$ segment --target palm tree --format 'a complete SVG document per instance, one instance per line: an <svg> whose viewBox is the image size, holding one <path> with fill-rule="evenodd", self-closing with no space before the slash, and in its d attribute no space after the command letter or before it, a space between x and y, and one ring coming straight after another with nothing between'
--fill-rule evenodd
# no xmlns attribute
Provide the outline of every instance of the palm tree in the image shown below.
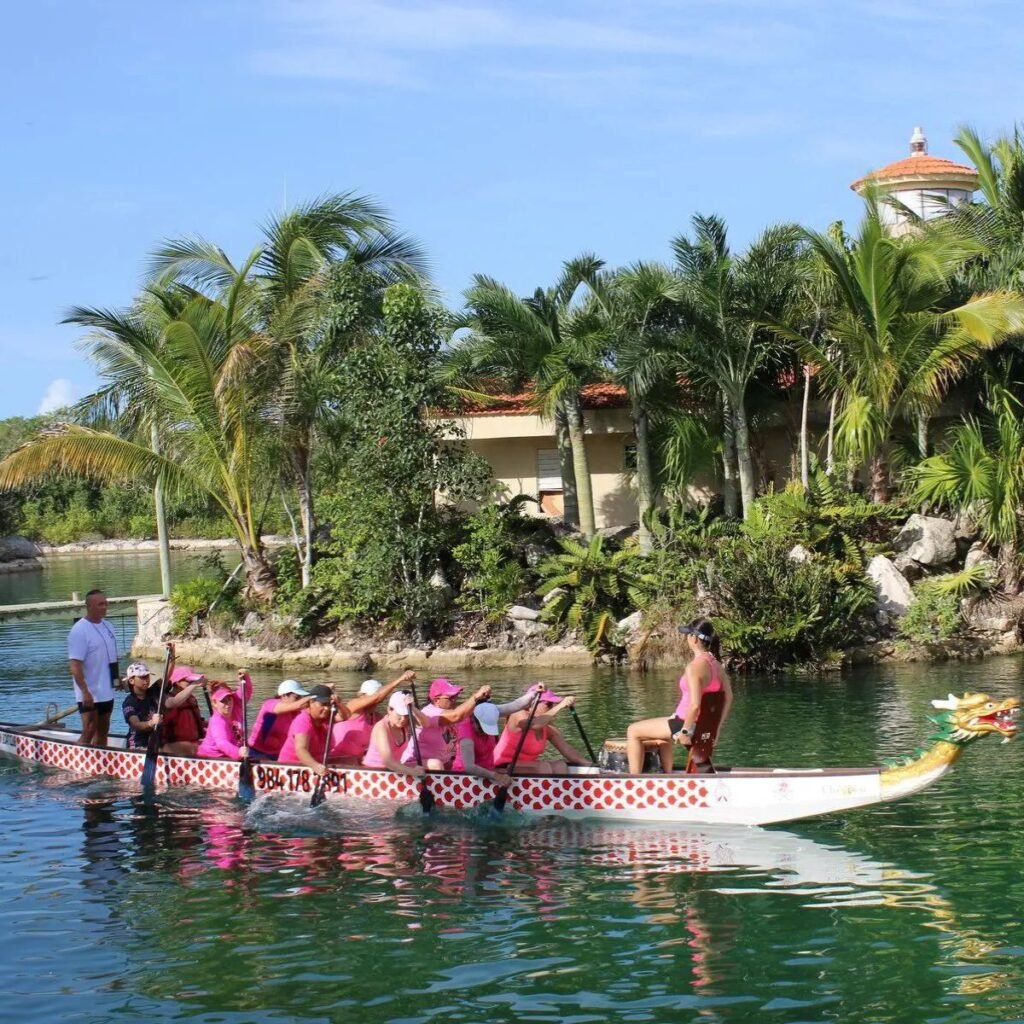
<svg viewBox="0 0 1024 1024"><path fill-rule="evenodd" d="M1020 510L1024 507L1024 408L1014 392L1020 392L1021 384L1005 377L991 376L987 391L988 415L982 420L970 418L954 427L949 436L947 449L922 461L912 472L914 500L966 511L977 524L985 543L998 546L1001 574L1007 590L1017 592L1020 588L1019 554L1024 533Z"/></svg>
<svg viewBox="0 0 1024 1024"><path fill-rule="evenodd" d="M964 238L951 223L939 222L899 237L891 237L884 228L876 203L869 199L867 213L851 251L832 236L811 231L805 233L835 288L837 307L826 337L815 342L794 334L806 359L819 367L823 385L839 397L837 429L841 446L850 457L870 463L872 497L879 503L890 497L890 448L897 423L926 421L950 386L984 349L994 347L1024 322L1024 299L1010 291L993 291L977 295L953 309L944 308L951 276L980 251L978 245Z"/></svg>
<svg viewBox="0 0 1024 1024"><path fill-rule="evenodd" d="M396 231L390 218L374 200L351 192L319 198L271 219L263 230L263 238L240 269L235 267L220 247L201 239L187 238L164 243L151 258L151 272L156 282L176 282L202 291L213 299L227 295L241 278L252 290L258 303L260 328L271 342L269 356L275 370L267 375L273 390L268 399L282 425L283 451L297 492L302 534L302 583L310 586L313 560L314 506L313 459L321 434L336 420L337 398L343 388L341 357L380 321L381 299L385 288L401 280L419 280L425 273L427 263L418 245Z"/></svg>
<svg viewBox="0 0 1024 1024"><path fill-rule="evenodd" d="M675 333L682 294L681 284L670 268L654 263L640 262L610 275L602 275L592 281L593 294L607 320L614 379L624 387L629 398L636 446L636 470L639 522L638 542L641 552L650 552L652 545L649 516L656 499L656 475L652 458L651 428L652 410L658 403L658 392L669 392L675 398Z"/></svg>
<svg viewBox="0 0 1024 1024"><path fill-rule="evenodd" d="M530 388L536 412L554 419L563 459L562 474L567 521L572 521L569 500L571 489L575 490L580 531L588 538L594 534L596 527L580 390L584 384L601 376L600 357L605 340L603 319L595 305L577 300L581 284L594 280L603 265L596 257L586 254L565 263L557 284L523 299L493 278L478 274L465 294L466 312L460 325L469 329L469 334L454 344L445 376L447 383L485 387L497 382L514 389Z"/></svg>
<svg viewBox="0 0 1024 1024"><path fill-rule="evenodd" d="M685 325L680 335L679 353L685 377L710 383L721 395L724 427L723 456L727 489L731 472L731 446L735 448L744 517L748 514L756 495L751 448L747 396L751 381L777 356L778 338L765 324L783 315L795 276L799 235L792 226L773 226L761 234L741 257L733 256L728 246L726 226L719 217L698 215L693 218L694 239L679 235L672 244L682 285Z"/></svg>
<svg viewBox="0 0 1024 1024"><path fill-rule="evenodd" d="M80 424L63 423L23 445L0 462L0 490L10 490L51 475L81 475L107 483L139 478L178 494L207 493L223 511L238 542L250 592L264 600L272 596L275 580L259 536L257 494L269 472L274 431L257 401L265 386L267 344L256 328L253 297L242 274L223 304L183 289L149 292L142 303L124 312L75 308L68 320L94 329L81 343L96 366L103 386L85 404L95 412L116 413L121 432ZM155 427L161 442L157 452L139 432L143 423Z"/></svg>

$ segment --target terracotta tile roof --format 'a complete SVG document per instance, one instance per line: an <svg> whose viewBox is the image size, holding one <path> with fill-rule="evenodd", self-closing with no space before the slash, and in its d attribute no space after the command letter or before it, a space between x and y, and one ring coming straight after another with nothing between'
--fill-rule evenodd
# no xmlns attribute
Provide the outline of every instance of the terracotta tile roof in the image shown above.
<svg viewBox="0 0 1024 1024"><path fill-rule="evenodd" d="M978 175L974 168L948 160L928 155L920 155L907 157L867 174L853 182L850 187L854 190L870 181L883 181L912 178L969 178L976 186Z"/></svg>
<svg viewBox="0 0 1024 1024"><path fill-rule="evenodd" d="M513 415L534 414L532 392L527 391L516 394L494 394L492 403L477 403L469 402L453 415L474 416ZM582 404L585 409L618 408L627 406L628 401L625 389L619 385L608 383L584 385L581 391Z"/></svg>

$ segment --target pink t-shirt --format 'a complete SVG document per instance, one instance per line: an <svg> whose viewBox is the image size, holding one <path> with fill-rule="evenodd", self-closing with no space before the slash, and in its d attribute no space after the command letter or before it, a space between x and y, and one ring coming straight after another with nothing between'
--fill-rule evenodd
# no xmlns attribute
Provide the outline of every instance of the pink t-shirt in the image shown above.
<svg viewBox="0 0 1024 1024"><path fill-rule="evenodd" d="M208 724L206 733L197 751L198 755L202 757L240 759L240 747L243 741L240 724L215 713L211 718Z"/></svg>
<svg viewBox="0 0 1024 1024"><path fill-rule="evenodd" d="M272 698L262 703L249 736L249 745L262 754L277 756L285 743L291 724L302 709L298 708L276 714L273 709L280 702L280 698Z"/></svg>
<svg viewBox="0 0 1024 1024"><path fill-rule="evenodd" d="M427 728L416 729L421 757L424 763L431 758L435 758L448 768L455 756L456 734L455 727L441 722L432 722ZM425 717L437 719L446 712L433 704L429 703L419 710ZM410 740L402 754L401 761L405 764L416 764L415 746Z"/></svg>
<svg viewBox="0 0 1024 1024"><path fill-rule="evenodd" d="M459 723L456 727L457 744L455 758L451 766L454 771L465 771L465 766L462 755L462 741L467 739L472 741L473 745L475 766L490 770L494 770L494 753L497 743L497 738L483 733L475 728L471 717Z"/></svg>
<svg viewBox="0 0 1024 1024"><path fill-rule="evenodd" d="M364 711L354 715L346 721L336 723L332 729L331 757L363 758L369 749L371 733L377 719L374 711Z"/></svg>
<svg viewBox="0 0 1024 1024"><path fill-rule="evenodd" d="M315 722L307 710L303 710L294 718L278 757L278 762L296 764L300 762L296 752L295 740L298 735L303 734L307 735L307 750L314 759L319 762L323 760L328 733L326 716L321 722Z"/></svg>
<svg viewBox="0 0 1024 1024"><path fill-rule="evenodd" d="M389 743L392 760L400 760L400 753L405 744L408 733L407 729L396 730L385 724L384 731ZM379 768L386 767L381 756L378 751L376 745L371 740L362 763L365 767Z"/></svg>

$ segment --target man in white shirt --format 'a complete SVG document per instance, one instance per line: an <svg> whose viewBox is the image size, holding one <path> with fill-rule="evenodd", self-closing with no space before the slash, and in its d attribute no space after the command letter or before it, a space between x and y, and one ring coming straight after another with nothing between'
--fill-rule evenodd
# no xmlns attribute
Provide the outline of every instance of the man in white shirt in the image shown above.
<svg viewBox="0 0 1024 1024"><path fill-rule="evenodd" d="M68 637L68 653L75 694L82 723L80 742L85 745L106 746L114 697L114 681L118 675L118 654L116 637L112 628L105 620L108 603L103 591L93 590L86 595L85 604L86 614L73 625Z"/></svg>

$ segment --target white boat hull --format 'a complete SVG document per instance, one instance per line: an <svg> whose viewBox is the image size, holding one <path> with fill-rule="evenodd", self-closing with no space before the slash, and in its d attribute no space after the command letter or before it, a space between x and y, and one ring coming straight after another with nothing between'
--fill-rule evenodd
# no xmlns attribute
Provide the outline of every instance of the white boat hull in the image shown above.
<svg viewBox="0 0 1024 1024"><path fill-rule="evenodd" d="M507 807L525 813L611 820L705 824L764 825L843 811L902 796L923 786L917 785L897 792L883 791L879 768L826 770L754 769L726 769L710 775L658 774L633 776L578 768L563 776L524 776L513 779ZM77 745L77 735L58 729L17 732L15 726L0 724L0 754L82 775L139 780L144 763L145 753L118 749L99 749ZM338 768L331 770L326 788L328 799L350 799L407 803L418 798L418 784L407 776L376 769ZM239 763L233 761L161 755L158 760L156 786L237 791ZM463 773L430 773L428 784L439 808L467 811L494 798L495 785ZM256 762L252 767L257 792L311 794L316 776L306 767Z"/></svg>

